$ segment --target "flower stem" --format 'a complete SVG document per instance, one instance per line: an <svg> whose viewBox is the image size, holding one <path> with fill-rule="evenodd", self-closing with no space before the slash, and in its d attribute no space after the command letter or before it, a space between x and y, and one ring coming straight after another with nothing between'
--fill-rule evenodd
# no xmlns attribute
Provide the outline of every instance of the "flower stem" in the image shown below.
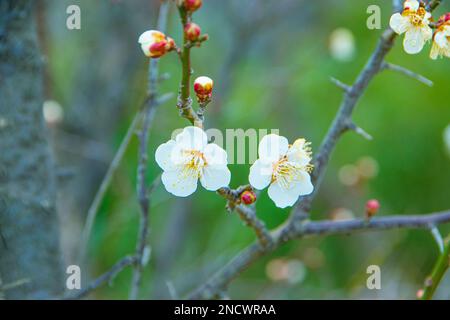
<svg viewBox="0 0 450 320"><path fill-rule="evenodd" d="M198 116L192 107L192 100L190 97L190 93L191 75L192 71L191 66L191 59L190 55L191 47L187 44L189 44L189 40L184 33L183 40L183 44L181 50L180 56L182 67L182 76L177 106L180 112L181 116L187 119L193 124L199 127L203 127L203 122ZM190 15L183 6L179 6L179 12L183 28L188 23L190 19Z"/></svg>
<svg viewBox="0 0 450 320"><path fill-rule="evenodd" d="M432 272L430 276L425 281L425 286L423 294L421 298L423 300L431 300L445 273L449 267L450 261L450 235L445 242L444 250L439 257L435 264Z"/></svg>

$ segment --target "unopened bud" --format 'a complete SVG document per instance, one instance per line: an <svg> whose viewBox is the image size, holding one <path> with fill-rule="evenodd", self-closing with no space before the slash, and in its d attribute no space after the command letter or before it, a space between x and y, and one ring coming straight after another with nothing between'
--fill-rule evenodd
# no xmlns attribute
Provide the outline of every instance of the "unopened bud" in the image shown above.
<svg viewBox="0 0 450 320"><path fill-rule="evenodd" d="M188 11L193 12L199 9L202 5L203 0L184 0L183 3L184 8Z"/></svg>
<svg viewBox="0 0 450 320"><path fill-rule="evenodd" d="M212 79L208 77L204 76L202 76L197 78L194 82L194 90L196 93L199 102L204 102L210 100L212 96L213 84L214 84Z"/></svg>
<svg viewBox="0 0 450 320"><path fill-rule="evenodd" d="M244 191L241 195L241 200L244 204L249 205L255 202L257 198L255 193L252 191L246 190L248 191Z"/></svg>
<svg viewBox="0 0 450 320"><path fill-rule="evenodd" d="M423 297L424 291L423 289L419 289L416 293L416 295L417 299L421 299Z"/></svg>
<svg viewBox="0 0 450 320"><path fill-rule="evenodd" d="M438 23L438 27L439 26L443 24L448 24L450 21L450 13L447 13L443 15L439 18L437 25Z"/></svg>
<svg viewBox="0 0 450 320"><path fill-rule="evenodd" d="M187 39L193 42L198 40L200 36L201 32L201 30L200 26L194 23L190 22L185 25L184 32Z"/></svg>
<svg viewBox="0 0 450 320"><path fill-rule="evenodd" d="M175 48L175 43L173 39L168 37L163 33L159 31L155 30L150 30L143 33L139 38L138 42L140 43L142 50L147 57L154 58L158 58L164 55L169 52Z"/></svg>
<svg viewBox="0 0 450 320"><path fill-rule="evenodd" d="M366 218L370 219L373 216L377 213L380 207L378 200L374 199L367 201L366 206Z"/></svg>

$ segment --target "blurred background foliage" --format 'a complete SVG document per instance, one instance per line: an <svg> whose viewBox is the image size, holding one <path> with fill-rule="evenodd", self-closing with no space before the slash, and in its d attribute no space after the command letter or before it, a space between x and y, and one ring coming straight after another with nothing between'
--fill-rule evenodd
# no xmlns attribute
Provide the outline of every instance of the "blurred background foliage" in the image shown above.
<svg viewBox="0 0 450 320"><path fill-rule="evenodd" d="M343 93L328 80L332 76L351 84L377 44L381 31L366 28L367 7L374 3L381 7L382 28L387 26L391 12L391 2L384 0L339 1L261 0L205 0L203 8L193 17L211 39L193 53L194 76L207 75L215 80L215 98L208 111L206 126L220 129L233 128L277 129L291 141L302 136L312 141L313 151L317 149L338 108ZM38 14L42 49L47 59L45 117L49 126L61 177L59 203L66 264L76 263L77 246L86 211L113 156L145 95L147 63L136 41L140 33L155 26L158 7L158 0L41 1ZM444 140L444 130L450 123L449 60L432 61L428 58L429 46L419 55L409 56L404 53L399 40L387 60L411 69L433 80L435 84L432 88L388 70L375 78L361 100L354 115L355 121L375 138L370 142L352 133L344 135L333 155L322 188L314 203L311 219L345 219L363 216L365 201L376 197L382 205L379 215L426 213L450 208L450 137ZM429 231L396 231L305 239L291 242L255 264L231 284L228 294L232 298L320 299L337 298L413 298L436 259L438 250ZM202 282L253 240L254 236L235 214L226 213L223 198L201 189L188 199L174 198L159 184L151 198L151 261L145 272L142 298L171 298L169 287L182 296ZM123 256L134 251L139 217L136 193L137 139L134 139L97 216L89 247L87 277L99 275ZM188 125L178 115L174 99L159 108L151 131L148 184L160 173L152 154L159 144L168 140L173 130ZM264 190L257 201L258 216L272 229L288 218L289 210L276 209ZM171 76L160 85L161 92L177 92L181 70L176 55L161 58L160 72ZM94 298L127 298L131 269L118 276L112 285L95 292ZM382 272L382 290L367 290L365 269L372 264L380 265ZM66 7L75 3L81 7L82 30L71 31L66 28ZM247 183L249 165L231 165L233 186ZM171 9L167 34L180 41L181 30L176 10ZM438 298L449 298L450 279L448 275L437 293ZM436 15L450 10L446 1ZM445 236L450 230L444 226L440 229Z"/></svg>

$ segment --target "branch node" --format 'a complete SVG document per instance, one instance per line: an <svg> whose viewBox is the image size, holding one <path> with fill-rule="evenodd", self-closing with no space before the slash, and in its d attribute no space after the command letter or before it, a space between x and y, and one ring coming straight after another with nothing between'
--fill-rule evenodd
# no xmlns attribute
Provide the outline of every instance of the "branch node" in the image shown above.
<svg viewBox="0 0 450 320"><path fill-rule="evenodd" d="M348 85L337 79L333 77L330 77L330 81L334 84L339 88L343 90L344 92L349 93L351 89L351 86Z"/></svg>
<svg viewBox="0 0 450 320"><path fill-rule="evenodd" d="M372 139L373 141L373 137L363 129L352 122L349 122L349 123L347 126L348 129L353 131L367 140L371 141Z"/></svg>

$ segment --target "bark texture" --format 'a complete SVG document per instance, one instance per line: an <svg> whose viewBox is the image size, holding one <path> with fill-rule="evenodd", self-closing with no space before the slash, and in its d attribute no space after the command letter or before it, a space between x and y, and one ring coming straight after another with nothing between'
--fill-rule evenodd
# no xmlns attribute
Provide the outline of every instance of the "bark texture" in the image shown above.
<svg viewBox="0 0 450 320"><path fill-rule="evenodd" d="M62 293L64 284L60 252L58 219L55 207L55 182L53 162L46 138L46 130L42 116L43 94L43 81L42 76L43 62L38 46L34 13L34 1L20 0L1 0L0 5L0 230L2 238L0 245L0 275L2 283L6 284L27 278L27 283L4 292L4 297L12 299L46 299Z"/></svg>

